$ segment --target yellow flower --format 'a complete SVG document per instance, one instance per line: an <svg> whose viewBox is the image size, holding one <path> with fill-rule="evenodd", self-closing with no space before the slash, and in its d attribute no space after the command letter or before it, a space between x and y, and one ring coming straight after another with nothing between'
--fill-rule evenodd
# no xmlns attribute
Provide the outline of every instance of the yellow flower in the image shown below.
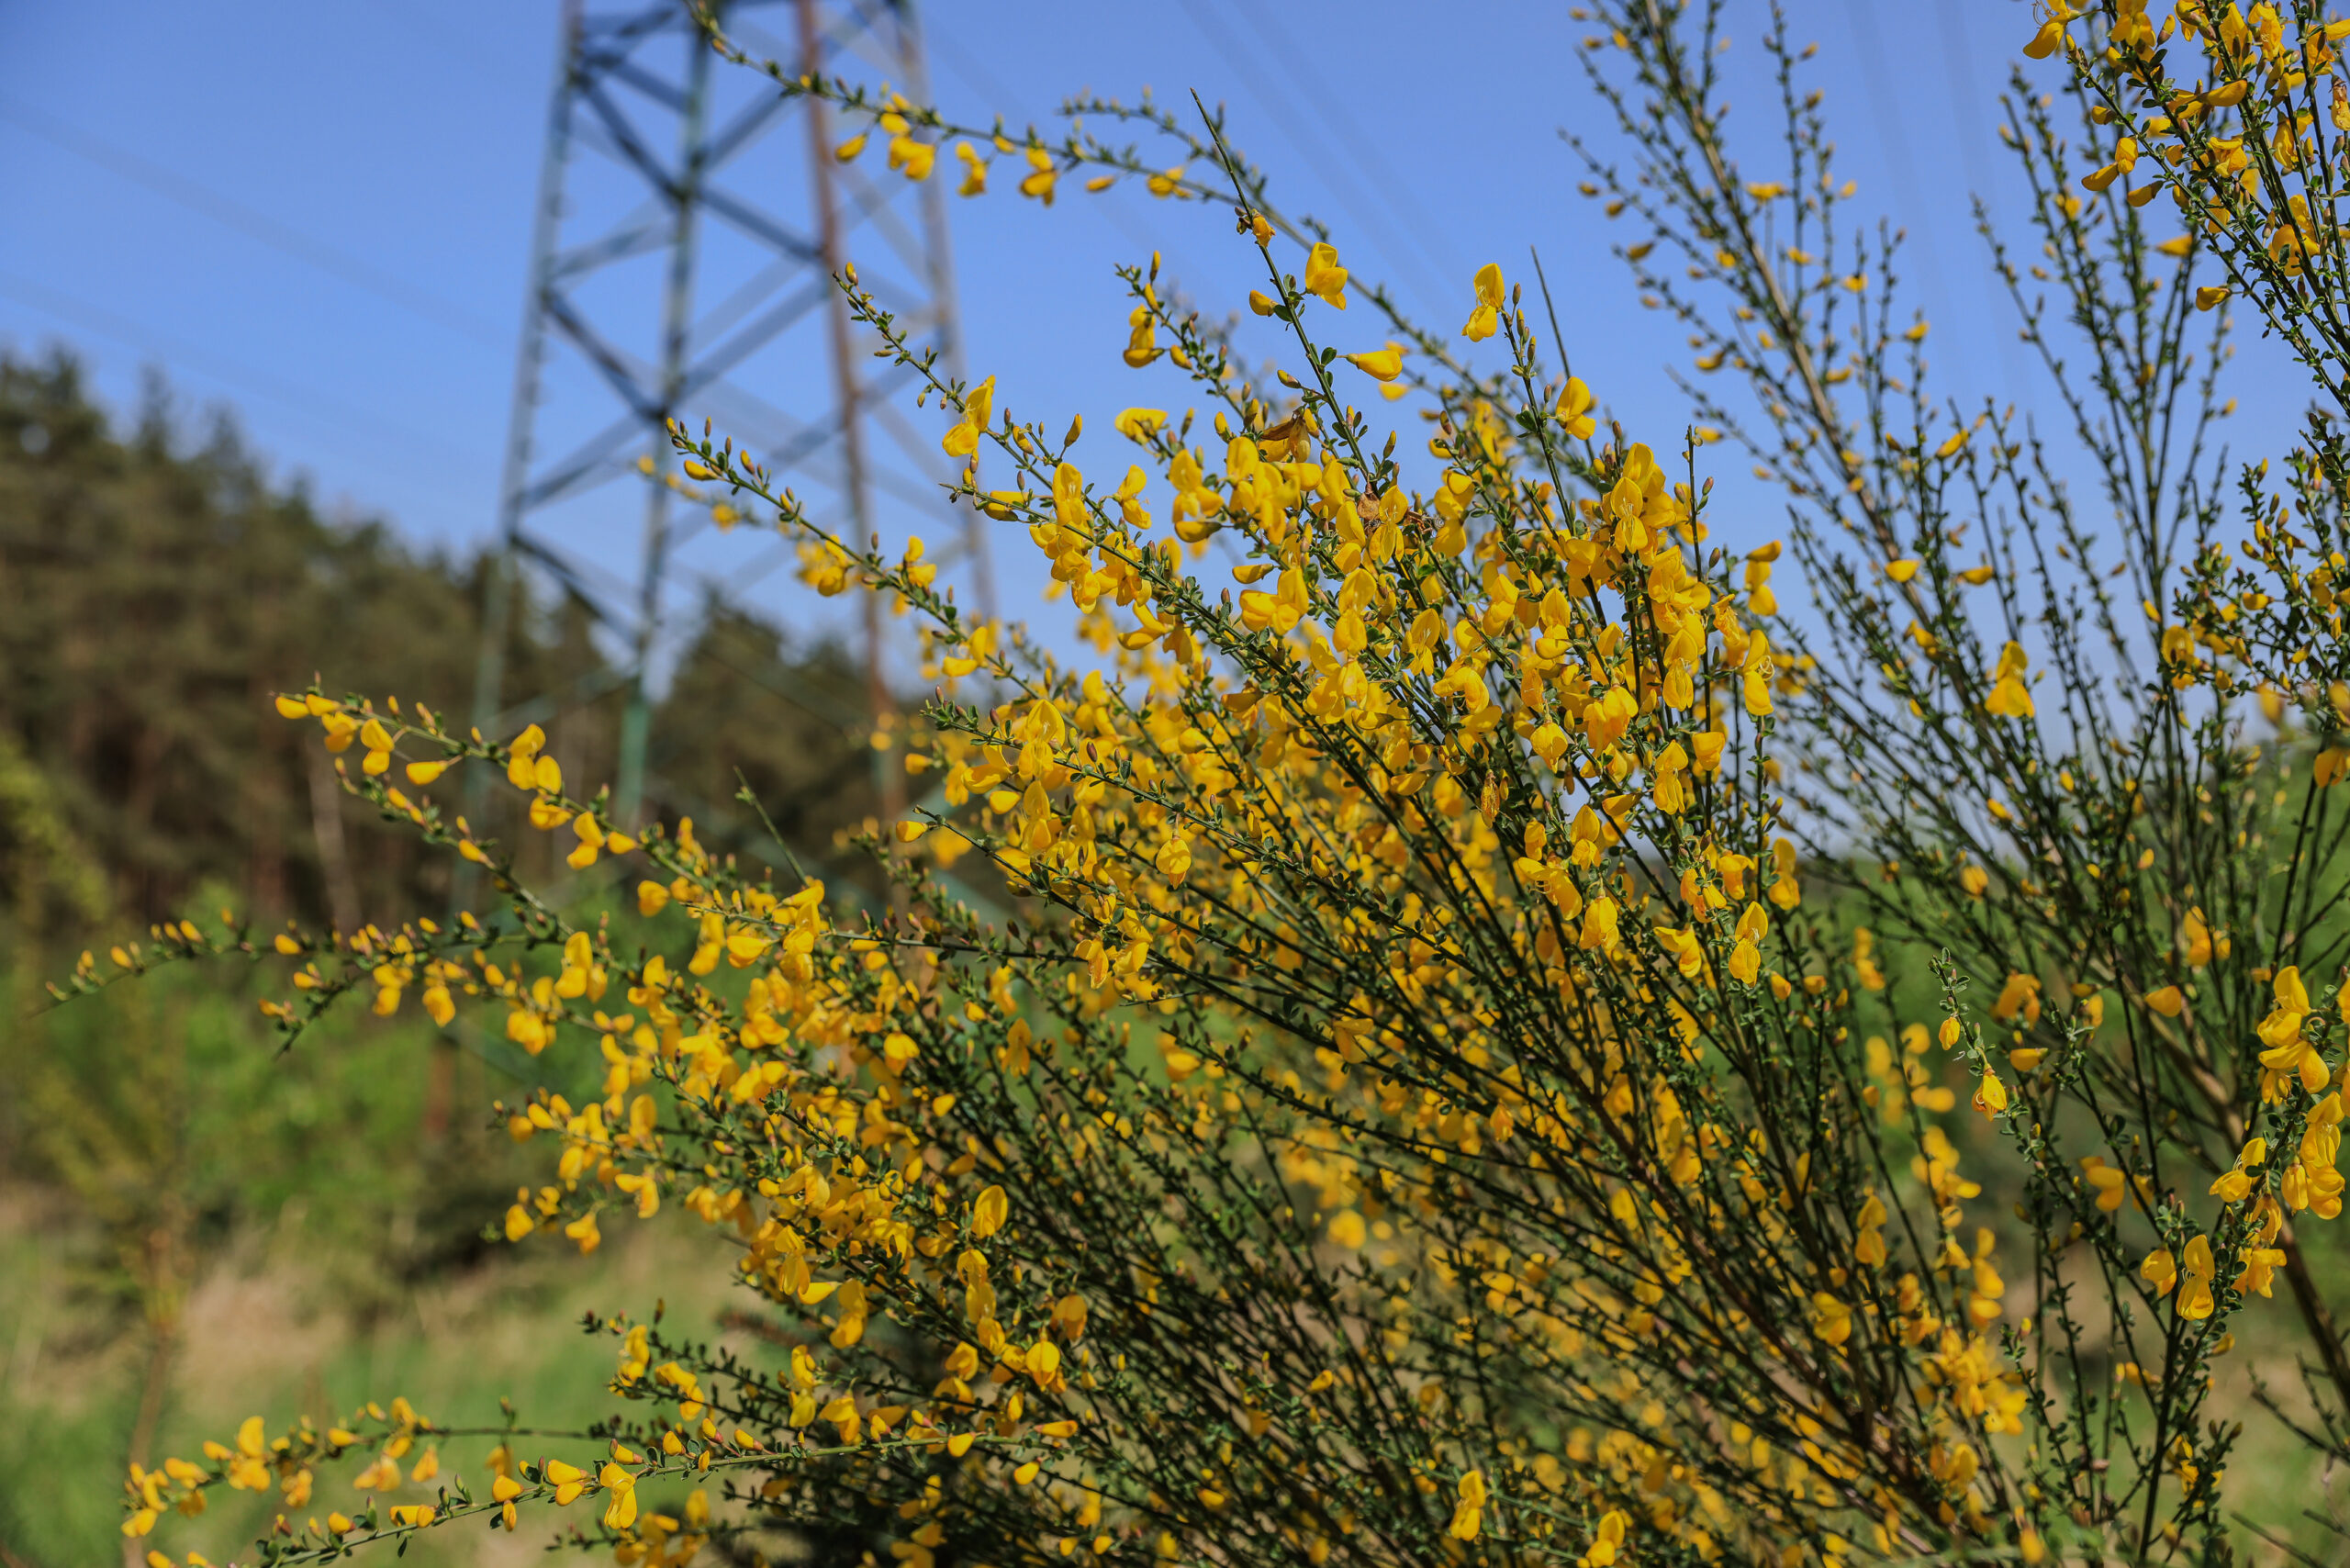
<svg viewBox="0 0 2350 1568"><path fill-rule="evenodd" d="M1391 344L1383 349L1343 356L1348 362L1365 374L1382 383L1393 381L1401 374L1402 355L1396 345Z"/></svg>
<svg viewBox="0 0 2350 1568"><path fill-rule="evenodd" d="M2283 1249L2249 1246L2242 1255L2244 1267L2234 1282L2234 1288L2241 1293L2272 1296L2273 1271L2287 1260Z"/></svg>
<svg viewBox="0 0 2350 1568"><path fill-rule="evenodd" d="M1159 850L1154 861L1155 868L1171 881L1181 881L1187 874L1193 859L1190 844L1180 836L1171 836Z"/></svg>
<svg viewBox="0 0 2350 1568"><path fill-rule="evenodd" d="M1128 367L1142 368L1158 358L1165 352L1157 346L1155 339L1156 319L1147 303L1136 306L1129 318L1130 331L1129 343L1122 355Z"/></svg>
<svg viewBox="0 0 2350 1568"><path fill-rule="evenodd" d="M2033 716L2035 709L2023 678L2029 660L2021 645L2012 641L2006 643L1992 676L1993 689L1984 704L1985 711L1997 716L2020 718Z"/></svg>
<svg viewBox="0 0 2350 1568"><path fill-rule="evenodd" d="M2042 1013L2042 984L2036 976L2011 972L1990 1009L1994 1019L2002 1023L2009 1023L2020 1016L2027 1025L2038 1022Z"/></svg>
<svg viewBox="0 0 2350 1568"><path fill-rule="evenodd" d="M2009 1096L2003 1082L1995 1072L1986 1072L1981 1081L1973 1101L1974 1108L1986 1116L1995 1116L2008 1108Z"/></svg>
<svg viewBox="0 0 2350 1568"><path fill-rule="evenodd" d="M1347 305L1344 291L1348 279L1348 270L1338 264L1336 248L1326 242L1317 242L1311 248L1304 274L1303 286L1305 291L1319 297L1334 308L1343 310Z"/></svg>
<svg viewBox="0 0 2350 1568"><path fill-rule="evenodd" d="M554 1500L558 1506L567 1506L577 1499L592 1484L587 1472L560 1461L548 1461L542 1469L544 1479L555 1486Z"/></svg>
<svg viewBox="0 0 2350 1568"><path fill-rule="evenodd" d="M2127 1174L2118 1168L2106 1164L2099 1156L2084 1157L2082 1163L2086 1179L2096 1194L2096 1205L2101 1212L2118 1212L2126 1197Z"/></svg>
<svg viewBox="0 0 2350 1568"><path fill-rule="evenodd" d="M1594 396L1581 378L1570 377L1559 397L1552 411L1553 417L1565 430L1572 439L1589 440L1595 431L1595 420L1591 412L1595 405Z"/></svg>
<svg viewBox="0 0 2350 1568"><path fill-rule="evenodd" d="M935 145L920 141L908 135L901 135L891 139L888 151L888 163L890 168L901 170L910 181L920 182L928 178L934 167L936 150Z"/></svg>
<svg viewBox="0 0 2350 1568"><path fill-rule="evenodd" d="M2224 1204L2240 1204L2251 1194L2256 1183L2251 1170L2266 1164L2266 1140L2255 1136L2245 1144L2234 1167L2216 1179L2209 1189L2210 1194L2221 1197Z"/></svg>
<svg viewBox="0 0 2350 1568"><path fill-rule="evenodd" d="M599 1470L598 1480L610 1494L610 1499L601 1520L608 1529L624 1529L633 1523L639 1512L634 1491L636 1475L616 1463L607 1462Z"/></svg>
<svg viewBox="0 0 2350 1568"><path fill-rule="evenodd" d="M2296 965L2280 969L2273 981L2275 1006L2255 1028L2264 1047L2258 1059L2270 1073L2296 1075L2312 1095L2323 1090L2330 1080L2330 1070L2303 1035L2303 1025L2311 1011L2310 1001Z"/></svg>
<svg viewBox="0 0 2350 1568"><path fill-rule="evenodd" d="M1497 263L1488 263L1478 271L1474 278L1475 295L1478 302L1462 330L1463 335L1474 342L1492 337L1497 329L1500 310L1505 304L1505 295L1503 274Z"/></svg>
<svg viewBox="0 0 2350 1568"><path fill-rule="evenodd" d="M957 194L965 196L975 196L984 193L990 164L966 141L958 141L955 149L956 156L965 166L965 175Z"/></svg>
<svg viewBox="0 0 2350 1568"><path fill-rule="evenodd" d="M2184 1282L2178 1293L2177 1311L2180 1317L2191 1320L2207 1319L2214 1309L2214 1300L2211 1287L2214 1263L2208 1238L2199 1235L2188 1241L2183 1253Z"/></svg>
<svg viewBox="0 0 2350 1568"><path fill-rule="evenodd" d="M962 417L942 440L942 448L951 456L967 457L975 453L979 436L987 431L990 420L993 379L990 375L969 388L965 396Z"/></svg>
<svg viewBox="0 0 2350 1568"><path fill-rule="evenodd" d="M1051 207L1058 174L1049 154L1037 146L1025 149L1025 158L1032 171L1022 179L1018 188L1021 195L1037 199L1047 207Z"/></svg>
<svg viewBox="0 0 2350 1568"><path fill-rule="evenodd" d="M2206 967L2211 961L2214 946L2213 938L2204 913L2199 907L2192 907L2180 923L2178 936L2185 962L2191 968Z"/></svg>
<svg viewBox="0 0 2350 1568"><path fill-rule="evenodd" d="M1137 443L1147 443L1148 438L1166 424L1169 416L1165 410L1136 407L1125 409L1114 418L1113 425L1118 433Z"/></svg>
<svg viewBox="0 0 2350 1568"><path fill-rule="evenodd" d="M1596 1528L1591 1545L1580 1561L1587 1568L1606 1568L1617 1561L1628 1527L1628 1516L1620 1510L1611 1510L1603 1516Z"/></svg>
<svg viewBox="0 0 2350 1568"><path fill-rule="evenodd" d="M989 1185L975 1200L972 1212L972 1235L982 1239L997 1234L1008 1217L1008 1199L1002 1185Z"/></svg>
<svg viewBox="0 0 2350 1568"><path fill-rule="evenodd" d="M1457 1504L1447 1531L1450 1538L1464 1541L1476 1540L1481 1532L1483 1508L1487 1499L1486 1484L1481 1470L1472 1469L1462 1475L1457 1484Z"/></svg>
<svg viewBox="0 0 2350 1568"><path fill-rule="evenodd" d="M1613 954L1620 944L1618 905L1611 899L1603 897L1594 901L1586 909L1578 939L1579 946L1583 949Z"/></svg>
<svg viewBox="0 0 2350 1568"><path fill-rule="evenodd" d="M355 1489L366 1492L389 1490L400 1485L401 1476L398 1467L389 1456L384 1456L352 1478ZM231 1485L239 1484L237 1479L232 1475Z"/></svg>

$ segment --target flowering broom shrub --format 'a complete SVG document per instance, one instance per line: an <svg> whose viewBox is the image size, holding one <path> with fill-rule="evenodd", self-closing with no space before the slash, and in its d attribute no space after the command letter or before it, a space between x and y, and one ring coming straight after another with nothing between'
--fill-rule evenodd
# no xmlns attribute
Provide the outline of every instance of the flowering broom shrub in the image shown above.
<svg viewBox="0 0 2350 1568"><path fill-rule="evenodd" d="M1743 172L1722 129L1716 6L1591 5L1591 78L1628 134L1628 168L1592 155L1589 191L1649 230L1622 249L1647 301L1688 324L1697 368L1743 378L1752 407L1690 385L1703 426L1637 439L1565 367L1545 290L1481 269L1458 333L1423 330L1347 270L1327 234L1286 221L1224 134L1150 106L1080 106L1173 151L967 129L893 95L766 67L915 180L952 144L967 195L1004 158L1041 202L1069 174L1218 206L1262 274L1248 302L1282 369L1248 370L1241 340L1131 268L1125 362L1194 406L1116 414L1113 455L914 352L852 271L839 286L939 413L961 500L1034 541L1099 655L1083 668L953 602L926 558L845 535L711 431L672 431L688 494L794 539L820 592L879 594L917 621L940 692L903 747L919 806L867 836L892 893L879 904L711 856L686 823L625 823L522 735L460 734L422 705L311 691L280 698L387 816L488 871L499 904L453 922L313 935L162 927L118 968L231 949L295 964L288 1034L343 996L488 1017L523 1049L602 1062L602 1096L498 1107L551 1160L501 1231L588 1249L629 1215L692 1225L761 1311L757 1350L615 1315L610 1418L573 1435L439 1423L397 1402L325 1431L264 1420L130 1482L126 1533L143 1538L222 1486L279 1495L260 1562L313 1562L476 1518L509 1531L555 1518L626 1564L865 1551L914 1563L2235 1561L2226 1462L2244 1428L2214 1391L2234 1338L2307 1359L2306 1396L2264 1395L2289 1440L2350 1459L2350 1371L2297 1226L2338 1215L2339 840L2350 682L2340 641L2343 231L2323 215L2349 103L2315 11L2057 12L2026 51L2070 69L2010 95L2008 140L2030 178L2040 259L1993 252L2073 425L2063 449L2008 410L1935 402L1886 234L1848 231L1818 100L1776 17L1762 38L1784 109L1771 178ZM2282 465L2231 472L2213 450L2229 287L2254 302L2333 403ZM554 904L432 790L475 767L499 769L583 875L620 867L645 937ZM1725 550L1698 454L1725 431L1781 491L1819 617L1781 628L1770 580L1779 546ZM1409 478L1378 391L1416 394L1433 465ZM439 1443L470 1430L499 1437L486 1475L440 1474ZM2076 110L2101 161L2084 172L2058 129ZM990 866L1010 910L967 891L965 859ZM2156 241L2145 209L2166 193L2187 233ZM320 1501L339 1459L366 1502Z"/></svg>

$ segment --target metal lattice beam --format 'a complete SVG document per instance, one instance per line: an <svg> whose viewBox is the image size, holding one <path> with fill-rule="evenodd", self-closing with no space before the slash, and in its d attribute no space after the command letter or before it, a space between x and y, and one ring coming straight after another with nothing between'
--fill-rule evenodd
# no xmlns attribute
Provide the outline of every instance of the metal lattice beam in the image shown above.
<svg viewBox="0 0 2350 1568"><path fill-rule="evenodd" d="M912 513L945 514L939 465L885 400L906 384L903 370L870 375L831 275L847 260L886 262L860 271L922 346L936 349L950 374L961 374L943 195L936 183L867 182L834 160L822 103L786 98L763 83L724 106L707 47L682 0L656 0L603 12L563 0L558 74L547 124L498 512L499 557L489 579L476 680L475 722L487 734L626 687L615 808L624 821L637 813L644 787L653 682L679 594L740 593L789 561L772 542L737 564L684 566L679 552L714 545L699 522L672 520L666 430L668 420L715 419L788 484L796 478L833 492L858 538L870 532L875 494ZM810 71L896 77L918 95L928 91L913 0L732 0L724 7L729 31ZM577 598L621 655L616 673L561 692L509 692L504 658L523 583L535 577ZM643 485L641 549L632 570L587 550L546 515L630 481ZM990 590L976 514L967 510L949 522L986 612ZM888 711L880 622L867 620L869 722ZM772 152L789 129L807 139L788 176L776 174ZM878 416L891 461L869 462L864 427ZM591 222L591 190L617 210ZM659 257L658 283L629 276ZM718 251L727 251L736 276L719 277Z"/></svg>

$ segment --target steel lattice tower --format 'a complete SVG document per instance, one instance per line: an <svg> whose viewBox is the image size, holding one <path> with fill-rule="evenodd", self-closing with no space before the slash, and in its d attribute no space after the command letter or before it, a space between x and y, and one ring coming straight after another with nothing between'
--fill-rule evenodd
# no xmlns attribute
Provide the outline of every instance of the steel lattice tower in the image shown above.
<svg viewBox="0 0 2350 1568"><path fill-rule="evenodd" d="M937 180L869 179L836 161L824 105L784 97L761 75L720 70L682 0L598 11L564 0L559 70L548 121L499 505L499 554L488 586L476 681L475 724L493 737L626 685L614 805L621 821L635 820L645 787L652 693L680 622L678 596L713 593L737 605L794 560L792 548L762 530L729 537L673 505L666 420L710 419L858 539L900 525L946 532L949 558L984 614L991 596L976 512L951 513L938 487L944 459L890 399L912 373L877 365L831 278L847 260L919 345L935 348L948 375L962 374L943 191ZM912 0L731 0L722 7L730 38L798 70L899 83L911 98L928 100L923 50ZM505 656L521 585L534 576L578 597L621 656L600 680L520 697L506 691ZM878 723L890 708L881 616L869 594L863 626L869 712L834 721ZM894 804L894 770L884 770L883 806Z"/></svg>

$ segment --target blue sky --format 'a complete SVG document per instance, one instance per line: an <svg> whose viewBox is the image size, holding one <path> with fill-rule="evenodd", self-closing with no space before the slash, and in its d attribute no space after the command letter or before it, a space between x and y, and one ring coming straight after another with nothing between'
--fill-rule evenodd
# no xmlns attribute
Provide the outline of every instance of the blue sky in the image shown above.
<svg viewBox="0 0 2350 1568"><path fill-rule="evenodd" d="M142 366L161 367L189 406L233 403L254 446L336 510L387 519L412 540L469 550L491 535L555 38L555 0L338 0L0 6L0 342L21 353L68 343L118 408L134 405ZM1157 5L1003 0L926 7L934 89L950 113L1050 126L1056 103L1080 89L1221 101L1283 205L1328 220L1352 269L1397 282L1405 299L1448 328L1467 313L1472 272L1490 259L1522 275L1529 245L1540 249L1577 366L1634 429L1669 442L1686 419L1664 367L1687 357L1674 332L1636 306L1559 129L1607 131L1573 58L1583 29L1557 4L1190 0ZM1935 326L1933 366L1946 392L2039 400L1992 294L1966 210L1971 191L2011 210L2014 181L1992 136L1998 91L2031 23L2015 0L1788 0L1799 32L1816 39L1843 172L1912 236L1909 280ZM1137 374L1120 364L1125 305L1112 266L1163 247L1169 274L1203 304L1230 309L1253 280L1220 212L1156 202L1129 185L1091 196L1067 184L1052 212L1013 196L1010 165L999 163L994 192L950 209L968 363L997 376L1001 398L1055 427L1082 410L1092 424L1080 460L1124 466L1107 420L1120 408L1181 398L1167 368ZM553 523L618 581L632 569L641 495L621 486ZM830 372L813 348L786 346L746 371L746 385L784 409L821 408ZM1769 107L1750 70L1762 6L1731 0L1734 124L1767 136ZM750 591L800 630L835 624L840 611L772 577ZM1029 602L1043 576L1017 538L997 550L1007 608ZM724 579L742 561L741 542L699 541L694 568ZM1776 532L1776 510L1757 496L1751 515L1717 519L1728 537ZM777 200L805 159L803 131L778 133ZM549 377L554 399L589 399L587 372L566 360ZM726 92L747 95L756 84L721 65Z"/></svg>

